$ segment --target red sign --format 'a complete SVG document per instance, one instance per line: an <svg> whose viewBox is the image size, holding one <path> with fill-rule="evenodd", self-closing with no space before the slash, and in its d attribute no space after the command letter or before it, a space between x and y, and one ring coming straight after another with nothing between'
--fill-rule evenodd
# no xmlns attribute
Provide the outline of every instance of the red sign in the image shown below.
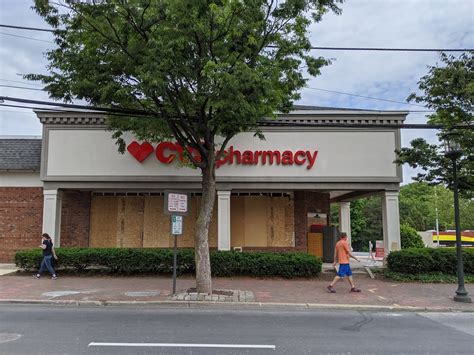
<svg viewBox="0 0 474 355"><path fill-rule="evenodd" d="M142 143L141 145L135 141L132 141L127 147L127 149L131 155L135 157L139 162L141 162L146 159L149 155L153 153L154 149L152 145L150 143L146 142Z"/></svg>
<svg viewBox="0 0 474 355"><path fill-rule="evenodd" d="M383 241L377 240L376 243L376 248L375 257L378 257L383 258L384 256L384 246Z"/></svg>
<svg viewBox="0 0 474 355"><path fill-rule="evenodd" d="M299 150L295 152L288 150L283 151L277 150L258 150L254 151L248 150L242 151L235 149L231 145L216 162L216 168L225 165L291 165L306 166L307 169L311 169L315 163L319 151ZM184 150L179 144L171 142L162 142L157 145L155 152L157 159L164 164L170 164L177 158L184 161ZM127 149L140 163L153 152L153 148L150 144L146 142L140 145L135 140L128 145ZM201 158L198 151L192 147L187 150L198 162Z"/></svg>

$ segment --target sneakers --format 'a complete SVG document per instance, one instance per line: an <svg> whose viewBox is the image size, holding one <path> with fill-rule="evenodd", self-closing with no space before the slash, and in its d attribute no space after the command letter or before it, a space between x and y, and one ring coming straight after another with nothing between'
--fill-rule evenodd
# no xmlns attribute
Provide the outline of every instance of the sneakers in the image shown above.
<svg viewBox="0 0 474 355"><path fill-rule="evenodd" d="M357 292L355 293L361 292L361 290L355 287L351 288L350 292Z"/></svg>
<svg viewBox="0 0 474 355"><path fill-rule="evenodd" d="M40 279L41 275L40 274L36 274L32 276L35 277L33 278ZM57 279L57 275L53 275L51 278L52 280L56 280Z"/></svg>
<svg viewBox="0 0 474 355"><path fill-rule="evenodd" d="M336 291L333 286L329 285L330 286L327 286L328 291L331 293L336 293Z"/></svg>

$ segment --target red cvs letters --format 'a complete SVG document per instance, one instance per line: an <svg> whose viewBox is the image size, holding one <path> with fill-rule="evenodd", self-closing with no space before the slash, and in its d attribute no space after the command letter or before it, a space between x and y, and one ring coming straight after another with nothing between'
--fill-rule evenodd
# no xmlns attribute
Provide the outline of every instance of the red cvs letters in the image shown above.
<svg viewBox="0 0 474 355"><path fill-rule="evenodd" d="M288 150L283 151L275 150L258 150L254 151L246 150L242 152L231 146L221 154L221 158L216 161L216 168L226 165L244 165L248 166L257 165L295 165L300 166L304 165L309 170L314 166L318 154L317 150L312 151L306 150L307 151L299 150L295 152ZM155 152L158 161L164 164L170 164L177 158L184 161L184 150L179 144L171 142L162 142L157 145ZM140 162L147 158L153 151L153 146L147 142L140 144L133 140L126 149ZM196 160L200 160L201 158L197 150L193 149L188 149L188 151Z"/></svg>

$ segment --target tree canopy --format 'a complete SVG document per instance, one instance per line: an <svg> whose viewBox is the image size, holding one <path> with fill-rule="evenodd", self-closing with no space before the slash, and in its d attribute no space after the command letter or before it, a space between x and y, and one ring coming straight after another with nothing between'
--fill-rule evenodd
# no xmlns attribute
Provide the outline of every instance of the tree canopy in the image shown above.
<svg viewBox="0 0 474 355"><path fill-rule="evenodd" d="M83 2L68 0L58 3L45 0L36 0L34 9L54 28L56 48L46 53L49 73L45 75L31 74L25 78L42 81L52 98L68 101L81 99L100 107L127 109L126 113L109 116L108 123L122 153L125 148L124 132L131 132L139 140L158 142L170 138L176 140L182 148L190 164L200 169L202 174L202 196L195 236L197 288L199 292L211 293L208 233L216 193L215 182L215 166L228 141L239 132L252 131L262 138L258 121L275 115L275 111L288 112L307 80L305 72L312 76L320 74L321 68L330 63L327 59L313 55L309 38L309 26L329 11L340 13L339 0L116 0Z"/></svg>
<svg viewBox="0 0 474 355"><path fill-rule="evenodd" d="M400 224L410 227L418 231L436 230L436 218L438 218L439 230L443 231L455 228L454 221L453 192L443 186L434 186L421 182L415 182L401 186L399 200ZM382 209L382 202L380 196L372 196L367 198L363 198L352 201L350 206L351 216L351 242L354 249L360 251L367 251L368 241L382 240L383 236ZM474 199L466 198L459 198L461 230L474 230ZM338 204L331 204L331 223L338 224Z"/></svg>
<svg viewBox="0 0 474 355"><path fill-rule="evenodd" d="M428 123L440 124L444 127L437 136L441 138L444 134L454 131L459 134L458 140L464 155L458 160L459 178L459 191L466 196L473 196L474 186L474 71L474 53L468 52L456 57L441 53L441 60L444 66L435 66L429 67L428 74L422 77L418 83L421 94L414 93L409 96L408 100L424 104L435 112L428 116ZM452 173L452 161L444 156L442 146L435 144L430 144L420 137L410 143L410 147L402 148L398 153L398 163L405 163L414 168L419 168L423 170L415 176L415 181L423 181L434 184L443 184L451 188L453 182ZM453 129L457 125L464 125L466 129Z"/></svg>

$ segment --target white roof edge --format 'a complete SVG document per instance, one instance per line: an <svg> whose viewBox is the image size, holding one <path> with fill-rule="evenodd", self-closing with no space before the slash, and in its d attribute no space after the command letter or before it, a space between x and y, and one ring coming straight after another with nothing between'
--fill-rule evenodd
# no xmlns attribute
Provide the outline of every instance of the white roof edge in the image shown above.
<svg viewBox="0 0 474 355"><path fill-rule="evenodd" d="M326 115L351 115L355 116L366 115L374 116L375 115L384 116L388 115L392 116L396 115L401 116L405 116L409 114L409 111L403 110L354 110L346 109L340 110L336 109L320 110L305 110L297 109L287 113L277 112L274 114L278 116L309 115L319 116ZM49 117L56 117L60 116L65 117L77 116L78 118L85 115L92 115L98 117L102 117L106 116L106 113L98 111L61 111L39 110L34 110L38 117L42 118Z"/></svg>
<svg viewBox="0 0 474 355"><path fill-rule="evenodd" d="M277 115L283 115L281 116L287 115L291 116L292 115L408 115L410 111L400 110L293 110L286 114L278 112Z"/></svg>
<svg viewBox="0 0 474 355"><path fill-rule="evenodd" d="M0 135L0 139L42 139L42 136L34 135Z"/></svg>

